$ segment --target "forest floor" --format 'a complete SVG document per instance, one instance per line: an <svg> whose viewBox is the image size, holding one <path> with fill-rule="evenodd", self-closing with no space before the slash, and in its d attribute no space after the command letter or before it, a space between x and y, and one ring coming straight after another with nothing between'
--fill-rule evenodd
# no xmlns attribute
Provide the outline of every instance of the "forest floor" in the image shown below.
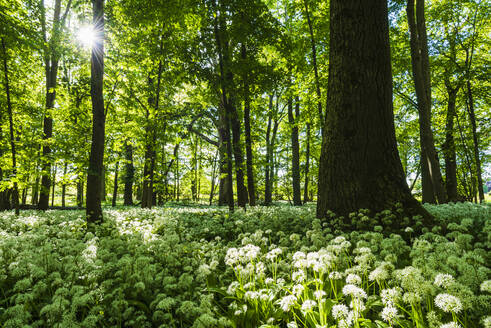
<svg viewBox="0 0 491 328"><path fill-rule="evenodd" d="M438 226L424 227L418 217L398 219L397 209L376 215L361 211L350 216L352 229L348 232L337 217L323 223L315 218L315 206L291 207L286 205L238 210L230 216L225 208L202 206L168 206L146 210L135 208L104 209L105 223L92 232L87 229L83 211L22 211L18 218L11 212L0 213L0 327L332 327L491 327L491 297L491 205L460 203L425 207L437 218ZM397 219L399 228L385 229Z"/></svg>

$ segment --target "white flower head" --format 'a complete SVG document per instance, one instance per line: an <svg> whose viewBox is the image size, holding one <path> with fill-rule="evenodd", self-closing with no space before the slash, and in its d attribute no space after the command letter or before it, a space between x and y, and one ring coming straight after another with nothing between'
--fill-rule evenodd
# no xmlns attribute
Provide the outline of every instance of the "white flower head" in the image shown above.
<svg viewBox="0 0 491 328"><path fill-rule="evenodd" d="M349 310L347 306L343 304L337 304L332 307L332 315L334 319L339 320L344 319L348 317Z"/></svg>
<svg viewBox="0 0 491 328"><path fill-rule="evenodd" d="M291 310L292 306L296 304L297 298L293 295L289 295L284 297L279 301L279 303L281 308L284 312L288 312Z"/></svg>
<svg viewBox="0 0 491 328"><path fill-rule="evenodd" d="M313 293L315 298L318 300L323 298L326 294L327 293L323 290L318 290Z"/></svg>
<svg viewBox="0 0 491 328"><path fill-rule="evenodd" d="M317 304L317 302L313 300L305 300L302 305L301 308L302 311L304 312L308 312L312 311L312 310Z"/></svg>
<svg viewBox="0 0 491 328"><path fill-rule="evenodd" d="M385 289L381 291L380 296L381 294L382 303L386 306L394 306L398 300L399 300L401 295L398 288L392 288L390 289Z"/></svg>
<svg viewBox="0 0 491 328"><path fill-rule="evenodd" d="M488 292L491 293L491 280L485 280L487 281L483 281L480 286L480 290L484 292Z"/></svg>
<svg viewBox="0 0 491 328"><path fill-rule="evenodd" d="M287 328L298 328L298 326L296 322L292 321L292 322L287 323Z"/></svg>
<svg viewBox="0 0 491 328"><path fill-rule="evenodd" d="M449 312L456 313L460 312L462 309L462 304L459 298L456 297L452 295L444 293L440 293L442 294L438 294L435 298L435 305L441 309L445 312Z"/></svg>
<svg viewBox="0 0 491 328"><path fill-rule="evenodd" d="M452 275L448 274L444 274L440 273L435 276L434 284L439 287L446 288L448 288L454 281L454 279Z"/></svg>
<svg viewBox="0 0 491 328"><path fill-rule="evenodd" d="M304 281L305 281L306 277L305 272L300 270L301 271L296 271L292 273L292 280L300 283Z"/></svg>
<svg viewBox="0 0 491 328"><path fill-rule="evenodd" d="M377 281L379 282L385 280L389 278L389 273L382 267L376 267L369 275L369 280L372 281Z"/></svg>
<svg viewBox="0 0 491 328"><path fill-rule="evenodd" d="M300 284L296 284L298 285L294 285L292 289L292 294L293 294L298 297L299 297L304 290L304 286Z"/></svg>
<svg viewBox="0 0 491 328"><path fill-rule="evenodd" d="M354 298L367 298L367 296L366 292L362 289L352 284L348 284L344 286L342 291L344 295L348 296L348 295Z"/></svg>
<svg viewBox="0 0 491 328"><path fill-rule="evenodd" d="M332 271L329 275L329 279L334 280L338 280L342 279L343 276L342 273L341 273L337 271Z"/></svg>
<svg viewBox="0 0 491 328"><path fill-rule="evenodd" d="M346 282L347 284L360 285L361 283L361 277L356 274L348 274L348 276L346 278Z"/></svg>
<svg viewBox="0 0 491 328"><path fill-rule="evenodd" d="M385 321L390 323L391 322L395 319L398 313L396 308L392 306L388 306L384 307L380 315L381 315L382 319Z"/></svg>
<svg viewBox="0 0 491 328"><path fill-rule="evenodd" d="M459 324L455 322L451 322L449 323L443 324L438 328L461 328L463 327Z"/></svg>

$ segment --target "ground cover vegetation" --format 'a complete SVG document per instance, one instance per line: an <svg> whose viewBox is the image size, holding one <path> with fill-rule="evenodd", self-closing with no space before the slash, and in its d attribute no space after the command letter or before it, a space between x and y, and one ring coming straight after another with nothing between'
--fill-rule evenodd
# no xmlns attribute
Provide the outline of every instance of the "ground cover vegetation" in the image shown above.
<svg viewBox="0 0 491 328"><path fill-rule="evenodd" d="M393 219L395 210L373 215L364 210L352 214L351 219L360 223L355 231L345 232L333 224L316 220L314 206L292 208L288 206L261 207L229 214L226 209L177 207L105 210L106 221L94 233L86 231L86 221L82 211L25 211L19 216L9 213L1 214L0 270L2 298L0 305L0 319L4 327L325 327L490 327L491 298L489 249L491 240L490 207L468 203L443 205L425 205L426 209L436 217L438 224L430 229L420 225L420 217L408 218L408 228L383 229L384 223Z"/></svg>

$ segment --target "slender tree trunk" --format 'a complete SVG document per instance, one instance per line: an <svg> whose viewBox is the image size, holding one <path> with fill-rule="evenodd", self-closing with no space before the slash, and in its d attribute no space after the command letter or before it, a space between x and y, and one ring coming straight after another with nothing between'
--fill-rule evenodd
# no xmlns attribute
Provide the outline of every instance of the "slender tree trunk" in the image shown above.
<svg viewBox="0 0 491 328"><path fill-rule="evenodd" d="M319 166L319 179L317 209L317 217L326 218L328 209L348 219L349 214L363 208L377 212L392 208L397 202L402 204L406 215L422 214L427 220L432 218L410 194L397 149L392 102L392 79L389 44L388 10L386 1L330 0L330 52L329 56L328 109L322 144Z"/></svg>
<svg viewBox="0 0 491 328"><path fill-rule="evenodd" d="M456 100L459 87L453 88L450 84L450 80L445 81L448 97L448 103L446 116L445 137L445 141L442 146L445 159L445 183L448 200L454 202L458 201L457 184L457 174L456 153L454 135L454 120L456 113Z"/></svg>
<svg viewBox="0 0 491 328"><path fill-rule="evenodd" d="M112 207L115 207L116 205L118 190L118 177L119 165L119 161L116 162L115 171L114 181L113 192L112 203Z"/></svg>
<svg viewBox="0 0 491 328"><path fill-rule="evenodd" d="M412 64L413 78L415 86L418 105L419 116L421 155L422 186L423 192L423 202L436 203L445 203L447 199L442 179L438 157L435 147L433 135L431 128L431 96L430 73L424 12L424 0L416 0L416 16L414 12L414 0L407 0L407 12L410 35L411 58Z"/></svg>
<svg viewBox="0 0 491 328"><path fill-rule="evenodd" d="M299 108L300 104L298 96L295 99L295 116L293 110L293 105L291 97L288 101L288 118L291 129L292 163L292 178L293 200L293 205L298 206L302 205L301 195L300 178L299 149L298 128Z"/></svg>
<svg viewBox="0 0 491 328"><path fill-rule="evenodd" d="M239 118L233 97L229 97L229 111L231 119L232 136L233 144L233 151L235 163L236 182L237 192L238 206L245 208L248 201L248 193L244 181L243 154L241 139L241 133L240 122Z"/></svg>
<svg viewBox="0 0 491 328"><path fill-rule="evenodd" d="M57 168L56 165L53 165L53 169L51 181L52 181L51 186L52 191L51 194L51 207L55 206L54 205L55 190L56 182L56 172Z"/></svg>
<svg viewBox="0 0 491 328"><path fill-rule="evenodd" d="M317 61L317 55L316 44L313 30L313 26L311 20L308 4L308 0L304 0L305 17L306 16L309 29L311 46L312 54L312 65L313 63L315 82L317 99L318 113L319 120L321 127L321 132L323 131L324 123L324 116L322 106L320 83Z"/></svg>
<svg viewBox="0 0 491 328"><path fill-rule="evenodd" d="M309 182L310 160L310 141L311 127L310 123L306 123L306 151L305 155L306 157L305 162L305 166L304 175L305 173L304 182L304 193L303 202L304 204L308 202L309 200Z"/></svg>
<svg viewBox="0 0 491 328"><path fill-rule="evenodd" d="M466 84L467 86L467 96L468 100L467 104L467 108L472 129L473 142L474 148L474 160L476 165L477 185L479 197L479 201L481 204L484 200L484 194L482 177L482 173L481 162L479 152L479 145L477 131L477 125L475 115L474 102L473 98L471 82L468 80Z"/></svg>
<svg viewBox="0 0 491 328"><path fill-rule="evenodd" d="M12 204L15 210L15 214L19 216L19 196L17 178L16 150L14 133L13 116L12 105L10 95L10 89L8 72L7 55L6 47L5 43L5 39L2 37L1 39L3 54L4 83L7 101L7 109L9 120L9 127L10 139L12 162L12 174L14 181L12 193Z"/></svg>
<svg viewBox="0 0 491 328"><path fill-rule="evenodd" d="M76 197L77 207L82 208L83 208L84 202L84 182L85 180L83 174L80 174L79 172L77 179L77 193Z"/></svg>
<svg viewBox="0 0 491 328"><path fill-rule="evenodd" d="M271 138L272 120L273 110L273 95L270 95L269 100L269 106L268 121L266 133L266 154L265 177L265 196L264 205L268 206L271 205L272 200L271 181L271 160L272 155Z"/></svg>
<svg viewBox="0 0 491 328"><path fill-rule="evenodd" d="M67 167L67 162L65 161L64 165L63 174L62 191L62 207L65 207L66 203L66 183Z"/></svg>
<svg viewBox="0 0 491 328"><path fill-rule="evenodd" d="M211 186L210 190L209 203L210 207L212 204L214 195L216 184L216 178L217 164L217 160L219 151L217 150L216 154L215 154L212 166Z"/></svg>
<svg viewBox="0 0 491 328"><path fill-rule="evenodd" d="M104 144L105 136L105 112L103 94L104 53L104 0L93 0L93 20L94 28L97 34L96 39L93 43L91 62L91 93L93 121L92 134L92 140L87 177L86 211L88 223L98 223L102 222L101 192L101 182L103 171Z"/></svg>
<svg viewBox="0 0 491 328"><path fill-rule="evenodd" d="M34 184L32 189L31 202L32 205L37 205L38 203L39 188L40 178L38 175L38 172L36 172L36 176Z"/></svg>
<svg viewBox="0 0 491 328"><path fill-rule="evenodd" d="M252 139L251 136L251 123L250 114L249 77L246 71L243 83L244 85L244 123L246 150L246 161L247 179L247 183L249 198L249 206L256 206L255 187L255 183L253 167ZM245 62L247 59L247 48L244 42L241 46L241 52L242 58Z"/></svg>
<svg viewBox="0 0 491 328"><path fill-rule="evenodd" d="M125 146L125 159L124 182L124 193L123 197L124 201L124 205L127 206L133 205L133 184L134 176L133 153L133 149L132 144L126 141Z"/></svg>

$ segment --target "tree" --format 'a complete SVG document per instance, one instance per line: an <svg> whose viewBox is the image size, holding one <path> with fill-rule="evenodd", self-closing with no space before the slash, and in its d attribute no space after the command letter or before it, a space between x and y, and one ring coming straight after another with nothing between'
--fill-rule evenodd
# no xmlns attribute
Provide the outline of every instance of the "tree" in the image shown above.
<svg viewBox="0 0 491 328"><path fill-rule="evenodd" d="M293 110L293 104L291 96L288 101L288 121L290 125L291 129L291 136L292 158L292 176L293 198L293 204L296 206L302 205L301 197L300 180L300 167L299 160L300 156L299 151L298 128L298 121L300 114L300 104L298 96L295 99L295 116Z"/></svg>
<svg viewBox="0 0 491 328"><path fill-rule="evenodd" d="M317 208L317 217L324 218L329 210L345 217L362 207L377 212L392 207L397 203L402 203L406 213L428 215L418 202L410 194L400 160L396 143L392 99L392 82L389 41L387 2L382 0L368 2L352 0L332 0L330 6L330 43L327 115L322 143L319 173L319 184Z"/></svg>
<svg viewBox="0 0 491 328"><path fill-rule="evenodd" d="M104 0L93 0L93 26L96 36L93 42L91 58L91 86L92 114L93 118L92 127L92 140L87 177L86 207L87 223L95 223L102 222L101 193L102 183L105 131L105 113L103 93L104 55Z"/></svg>

